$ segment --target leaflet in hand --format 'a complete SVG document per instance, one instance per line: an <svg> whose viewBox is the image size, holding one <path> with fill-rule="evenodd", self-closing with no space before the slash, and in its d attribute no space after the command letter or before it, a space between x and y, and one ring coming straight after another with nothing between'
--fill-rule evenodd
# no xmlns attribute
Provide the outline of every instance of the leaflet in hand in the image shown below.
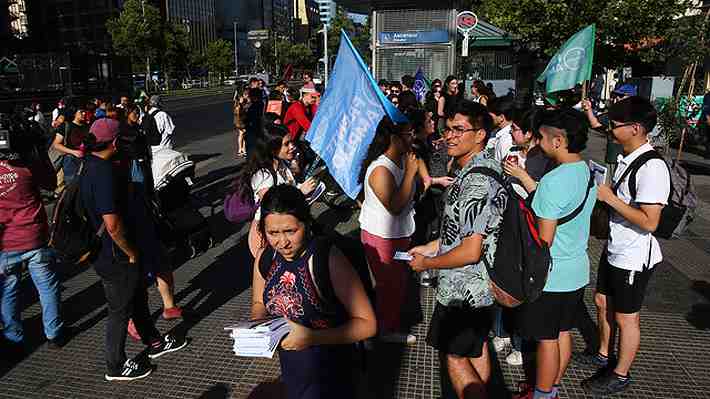
<svg viewBox="0 0 710 399"><path fill-rule="evenodd" d="M394 261L395 260L406 261L411 261L413 258L413 256L406 252L398 251L396 251L393 256Z"/></svg>
<svg viewBox="0 0 710 399"><path fill-rule="evenodd" d="M603 184L607 181L607 167L604 166L594 161L589 160L589 165L590 171L594 177L595 183L597 186Z"/></svg>
<svg viewBox="0 0 710 399"><path fill-rule="evenodd" d="M224 329L231 332L230 337L234 339L233 350L237 356L272 358L281 341L290 331L290 327L285 318L281 317L240 322L232 326L226 327Z"/></svg>

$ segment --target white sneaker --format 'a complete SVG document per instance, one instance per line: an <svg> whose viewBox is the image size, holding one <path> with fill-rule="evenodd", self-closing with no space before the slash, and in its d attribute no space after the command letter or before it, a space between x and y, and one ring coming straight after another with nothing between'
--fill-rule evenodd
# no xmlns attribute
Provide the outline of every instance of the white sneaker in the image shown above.
<svg viewBox="0 0 710 399"><path fill-rule="evenodd" d="M506 361L509 365L514 366L521 366L523 363L523 357L521 351L515 350L514 350L506 357Z"/></svg>
<svg viewBox="0 0 710 399"><path fill-rule="evenodd" d="M387 343L394 343L399 344L414 345L417 340L416 336L409 334L395 333L386 334L379 337L380 341Z"/></svg>
<svg viewBox="0 0 710 399"><path fill-rule="evenodd" d="M499 353L503 352L507 347L511 346L511 341L509 337L507 338L494 337L493 340L493 345L496 352Z"/></svg>

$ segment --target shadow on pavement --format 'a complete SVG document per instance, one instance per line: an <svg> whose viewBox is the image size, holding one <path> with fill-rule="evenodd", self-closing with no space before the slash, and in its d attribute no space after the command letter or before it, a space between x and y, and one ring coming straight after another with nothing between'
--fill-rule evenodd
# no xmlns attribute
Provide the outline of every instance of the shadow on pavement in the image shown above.
<svg viewBox="0 0 710 399"><path fill-rule="evenodd" d="M232 389L228 384L220 383L213 386L209 389L200 395L197 399L227 399L231 397Z"/></svg>
<svg viewBox="0 0 710 399"><path fill-rule="evenodd" d="M253 389L247 397L247 399L281 399L287 397L285 386L279 379L274 379L276 380L266 381L259 384Z"/></svg>
<svg viewBox="0 0 710 399"><path fill-rule="evenodd" d="M697 329L701 330L710 329L710 303L697 303L692 305L691 309L686 316L686 320ZM703 281L697 280L692 283L692 289L704 297L706 301L710 302L710 283Z"/></svg>
<svg viewBox="0 0 710 399"><path fill-rule="evenodd" d="M253 260L249 252L246 238L235 246L224 252L190 281L188 286L175 295L176 302L183 303L183 307L190 310L188 316L172 329L179 334L186 335L190 328L251 286L252 278L252 267ZM195 294L186 304L182 302L185 298Z"/></svg>

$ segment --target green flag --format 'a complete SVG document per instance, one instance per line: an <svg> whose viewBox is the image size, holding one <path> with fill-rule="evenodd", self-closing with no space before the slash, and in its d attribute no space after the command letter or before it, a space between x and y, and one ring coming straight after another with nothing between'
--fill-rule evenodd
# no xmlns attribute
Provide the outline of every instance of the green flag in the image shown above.
<svg viewBox="0 0 710 399"><path fill-rule="evenodd" d="M578 84L591 78L596 28L594 23L578 32L567 41L549 62L545 70L537 79L539 83L546 82L546 93L551 93L574 88Z"/></svg>

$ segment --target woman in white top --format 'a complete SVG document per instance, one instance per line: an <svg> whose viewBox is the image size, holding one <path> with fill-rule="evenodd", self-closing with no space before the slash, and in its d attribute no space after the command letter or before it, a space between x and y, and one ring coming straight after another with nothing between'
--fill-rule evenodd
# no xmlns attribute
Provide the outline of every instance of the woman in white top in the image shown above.
<svg viewBox="0 0 710 399"><path fill-rule="evenodd" d="M359 179L364 188L364 200L359 218L361 229L361 238L367 259L376 280L376 310L379 333L383 341L415 343L416 337L401 334L400 315L407 291L408 272L406 263L393 260L394 251L408 251L410 239L415 230L413 197L415 190L415 179L418 169L418 160L412 152L413 128L409 125L395 125L386 115L379 124L360 171Z"/></svg>
<svg viewBox="0 0 710 399"><path fill-rule="evenodd" d="M277 184L294 184L306 195L310 194L316 186L316 182L312 177L298 186L288 165L296 156L296 148L289 135L288 129L281 125L272 124L265 127L262 136L256 141L255 146L242 170L236 180L236 187L245 195L252 195L255 203L259 203L268 189L275 185L274 178ZM249 248L253 256L266 245L258 230L258 223L260 219L260 209L257 210L249 232L248 240Z"/></svg>

